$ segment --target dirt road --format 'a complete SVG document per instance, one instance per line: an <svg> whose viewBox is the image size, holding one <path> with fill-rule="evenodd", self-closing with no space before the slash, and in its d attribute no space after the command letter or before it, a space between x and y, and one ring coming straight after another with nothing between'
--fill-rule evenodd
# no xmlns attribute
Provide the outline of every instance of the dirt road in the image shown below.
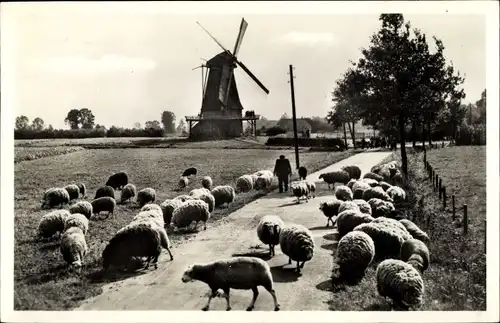
<svg viewBox="0 0 500 323"><path fill-rule="evenodd" d="M257 200L234 212L222 221L226 223L200 232L192 241L173 247L174 260L170 261L168 255L161 253L158 270L151 270L142 275L106 285L102 294L86 301L77 310L201 310L207 300L208 285L200 282L182 283L181 278L184 270L192 263L210 261L247 253L262 255L272 268L277 296L282 310L328 310L327 302L332 295L325 287L329 280L332 266L332 250L335 244L335 231L330 228L325 228L326 219L318 209L320 203L332 197L326 196L317 197L306 203L296 204L294 197L274 192ZM277 214L287 223L292 222L302 224L311 230L315 238L316 247L313 259L305 264L300 277L291 270L296 264L288 265L288 259L277 246L275 256L271 259L265 258L269 250L259 242L256 233L256 227L261 217L268 214ZM307 177L317 182L320 173L337 169L344 165L351 164L359 166L364 173L391 153L388 152L367 152L352 156ZM231 304L233 310L245 310L250 303L252 296L252 291L231 290ZM259 286L259 294L254 311L273 311L273 303L271 295ZM215 298L211 304L210 310L225 310L226 303L224 298Z"/></svg>

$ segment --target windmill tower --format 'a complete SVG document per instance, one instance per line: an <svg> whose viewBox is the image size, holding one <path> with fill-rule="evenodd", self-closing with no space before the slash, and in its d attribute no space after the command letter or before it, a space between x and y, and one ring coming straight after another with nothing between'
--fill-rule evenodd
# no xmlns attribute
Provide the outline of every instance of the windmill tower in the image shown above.
<svg viewBox="0 0 500 323"><path fill-rule="evenodd" d="M232 53L228 50L203 27L198 23L217 44L221 47L223 51L198 67L202 68L202 105L200 114L197 116L185 116L189 126L189 136L193 139L213 139L232 138L241 136L243 132L243 121L249 122L255 135L256 121L260 116L254 114L253 111L247 111L244 117L242 112L243 108L240 100L234 76L234 69L238 66L242 68L260 87L267 95L269 91L242 62L237 59L237 55L239 51L248 23L242 17L239 33ZM208 73L203 71L208 69Z"/></svg>

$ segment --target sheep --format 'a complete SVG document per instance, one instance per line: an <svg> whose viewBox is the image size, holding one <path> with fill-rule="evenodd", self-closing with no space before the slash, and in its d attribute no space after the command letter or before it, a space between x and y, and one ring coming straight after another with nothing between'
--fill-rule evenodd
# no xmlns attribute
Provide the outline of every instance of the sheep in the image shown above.
<svg viewBox="0 0 500 323"><path fill-rule="evenodd" d="M163 213L163 218L166 226L170 226L170 225L174 210L178 207L184 203L179 199L172 199L170 200L166 200L162 203L160 205L161 208Z"/></svg>
<svg viewBox="0 0 500 323"><path fill-rule="evenodd" d="M274 173L269 170L261 170L256 172L252 175L254 175L258 177L262 176L266 176L266 177L268 176L273 177L274 175L272 174Z"/></svg>
<svg viewBox="0 0 500 323"><path fill-rule="evenodd" d="M213 184L212 178L209 176L204 176L201 181L202 187L207 189L210 190Z"/></svg>
<svg viewBox="0 0 500 323"><path fill-rule="evenodd" d="M73 213L66 217L64 225L64 231L66 231L70 228L73 227L77 227L81 229L84 235L87 233L89 224L89 220L82 214L77 213Z"/></svg>
<svg viewBox="0 0 500 323"><path fill-rule="evenodd" d="M200 200L205 202L208 205L208 209L210 213L214 211L215 207L215 199L213 195L209 192L207 193L199 193L193 196L192 199Z"/></svg>
<svg viewBox="0 0 500 323"><path fill-rule="evenodd" d="M61 234L64 230L64 224L66 219L70 214L69 210L62 209L60 210L55 210L42 216L39 222L37 234L42 238L50 238L57 234Z"/></svg>
<svg viewBox="0 0 500 323"><path fill-rule="evenodd" d="M116 202L114 198L107 196L103 197L102 197L95 199L91 202L93 215L94 214L100 215L101 212L108 212L107 216L105 217L108 218L113 213L116 206Z"/></svg>
<svg viewBox="0 0 500 323"><path fill-rule="evenodd" d="M175 199L179 200L183 202L187 201L188 200L192 199L192 196L186 195L187 194L184 194L180 195L174 198Z"/></svg>
<svg viewBox="0 0 500 323"><path fill-rule="evenodd" d="M80 182L80 183L75 184L77 185L79 189L79 193L81 194L82 198L86 198L86 188L85 184Z"/></svg>
<svg viewBox="0 0 500 323"><path fill-rule="evenodd" d="M198 189L194 189L189 192L189 196L194 196L204 194L211 194L209 189L204 188L200 188Z"/></svg>
<svg viewBox="0 0 500 323"><path fill-rule="evenodd" d="M110 197L114 199L115 199L115 191L113 187L109 186L103 186L105 187L101 187L96 191L94 199L97 199L101 197Z"/></svg>
<svg viewBox="0 0 500 323"><path fill-rule="evenodd" d="M361 175L361 170L358 166L352 165L346 165L341 168L341 170L346 171L349 175L351 180L352 179L356 179L356 180L360 179Z"/></svg>
<svg viewBox="0 0 500 323"><path fill-rule="evenodd" d="M308 188L309 193L309 197L315 198L316 186L314 182L310 181L306 181L306 184Z"/></svg>
<svg viewBox="0 0 500 323"><path fill-rule="evenodd" d="M80 194L80 188L75 184L71 184L64 187L64 188L68 193L70 197L70 201L78 198Z"/></svg>
<svg viewBox="0 0 500 323"><path fill-rule="evenodd" d="M185 169L182 174L181 176L184 177L188 177L194 175L198 174L197 173L197 169L195 167L191 167L186 169Z"/></svg>
<svg viewBox="0 0 500 323"><path fill-rule="evenodd" d="M371 173L378 174L382 166L383 165L376 165L374 166L370 169L370 171Z"/></svg>
<svg viewBox="0 0 500 323"><path fill-rule="evenodd" d="M108 186L112 187L114 189L120 189L124 187L124 186L128 184L128 175L124 172L119 172L110 176L105 185Z"/></svg>
<svg viewBox="0 0 500 323"><path fill-rule="evenodd" d="M279 216L275 215L267 215L262 217L257 227L257 234L260 241L269 246L269 254L272 258L275 254L274 246L279 244L279 237L281 229L285 226L284 222L282 220Z"/></svg>
<svg viewBox="0 0 500 323"><path fill-rule="evenodd" d="M353 199L361 199L363 195L364 191L365 191L371 188L371 186L367 183L363 181L357 181L352 185Z"/></svg>
<svg viewBox="0 0 500 323"><path fill-rule="evenodd" d="M428 244L430 240L428 235L422 230L413 222L407 219L402 219L398 221L403 224L407 230L412 236L412 237L421 241L425 243L426 244Z"/></svg>
<svg viewBox="0 0 500 323"><path fill-rule="evenodd" d="M384 181L380 181L379 184L380 188L381 186L383 190L387 192L388 189L392 187L392 185Z"/></svg>
<svg viewBox="0 0 500 323"><path fill-rule="evenodd" d="M353 199L353 195L351 190L346 186L344 185L340 185L342 186L338 186L335 190L335 197L340 200L345 201L351 200Z"/></svg>
<svg viewBox="0 0 500 323"><path fill-rule="evenodd" d="M406 195L405 191L401 188L397 186L393 186L386 190L387 195L392 198L395 202L403 202L405 199L406 201Z"/></svg>
<svg viewBox="0 0 500 323"><path fill-rule="evenodd" d="M344 185L345 185L350 181L350 177L348 172L341 170L339 171L335 171L327 173L324 173L320 174L319 179L323 179L328 185L329 190L330 189L330 185L334 186L336 182L337 183L340 183Z"/></svg>
<svg viewBox="0 0 500 323"><path fill-rule="evenodd" d="M397 171L395 175L392 177L391 181L395 186L399 186L403 184L404 182L404 178L401 172Z"/></svg>
<svg viewBox="0 0 500 323"><path fill-rule="evenodd" d="M377 198L386 201L393 203L393 199L380 187L378 186L376 187L371 187L371 188L364 191L362 197L363 200L368 201L373 198Z"/></svg>
<svg viewBox="0 0 500 323"><path fill-rule="evenodd" d="M154 202L156 199L156 191L152 188L147 187L137 192L137 202L140 207L144 206L145 204Z"/></svg>
<svg viewBox="0 0 500 323"><path fill-rule="evenodd" d="M384 177L378 174L372 173L373 172L368 172L363 175L363 179L366 178L376 180L378 182L383 181L384 179Z"/></svg>
<svg viewBox="0 0 500 323"><path fill-rule="evenodd" d="M173 256L171 250L171 243L166 231L163 225L163 218L159 222L157 217L153 218L152 216L147 216L142 217L137 217L130 223L126 226L124 230L128 230L134 227L139 226L147 226L156 231L160 239L160 244L162 248L166 249L169 254L171 262L173 260ZM147 211L145 211L138 214L144 213L142 214L149 213L149 215L154 215Z"/></svg>
<svg viewBox="0 0 500 323"><path fill-rule="evenodd" d="M60 251L63 257L64 261L72 267L81 268L83 264L84 260L83 258L86 254L88 249L87 244L85 238L85 234L80 227L71 227L62 234L60 245Z"/></svg>
<svg viewBox="0 0 500 323"><path fill-rule="evenodd" d="M370 205L367 201L360 199L356 199L351 202L353 202L358 206L361 213L367 214L371 216L372 214L372 210Z"/></svg>
<svg viewBox="0 0 500 323"><path fill-rule="evenodd" d="M377 180L370 178L363 178L362 181L363 182L367 184L371 187L373 187L380 186L379 182Z"/></svg>
<svg viewBox="0 0 500 323"><path fill-rule="evenodd" d="M160 206L156 204L152 203L147 203L149 204L145 204L141 209L140 212L146 211L150 211L157 212L157 214L163 218L163 212Z"/></svg>
<svg viewBox="0 0 500 323"><path fill-rule="evenodd" d="M354 183L359 182L355 179L351 179L347 184L346 186L350 188L352 191L353 189L353 187Z"/></svg>
<svg viewBox="0 0 500 323"><path fill-rule="evenodd" d="M329 223L331 222L333 227L335 225L335 221L332 218L337 216L339 211L340 206L343 202L337 199L332 199L334 200L323 202L321 202L319 208L322 212L327 218L327 222L326 227L329 227Z"/></svg>
<svg viewBox="0 0 500 323"><path fill-rule="evenodd" d="M424 289L424 282L419 272L412 266L400 260L394 259L387 259L378 264L376 271L377 289L380 296L384 297L388 297L397 305L407 309L413 307L420 307L423 301Z"/></svg>
<svg viewBox="0 0 500 323"><path fill-rule="evenodd" d="M372 210L372 215L374 218L383 217L392 217L395 213L395 208L393 204L393 203L377 198L373 198L369 200L368 201L368 205L369 204Z"/></svg>
<svg viewBox="0 0 500 323"><path fill-rule="evenodd" d="M342 212L346 210L351 210L360 211L360 209L358 205L352 201L342 201L338 209L338 213L340 214Z"/></svg>
<svg viewBox="0 0 500 323"><path fill-rule="evenodd" d="M296 197L297 197L297 204L300 204L300 198L304 196L306 198L306 202L308 202L309 198L309 190L307 184L304 182L295 182L297 183L292 183L291 187L293 195Z"/></svg>
<svg viewBox="0 0 500 323"><path fill-rule="evenodd" d="M289 257L289 264L291 264L293 260L297 262L296 270L300 275L300 269L304 267L306 261L311 260L314 254L315 242L312 234L308 228L298 224L292 224L284 227L280 232L280 236L279 240L281 249L284 254Z"/></svg>
<svg viewBox="0 0 500 323"><path fill-rule="evenodd" d="M339 270L338 277L348 282L353 283L362 279L366 270L375 257L375 246L371 237L364 232L354 231L348 233L341 238L336 249L336 262Z"/></svg>
<svg viewBox="0 0 500 323"><path fill-rule="evenodd" d="M234 188L228 185L223 185L225 186L218 186L214 187L211 191L211 193L215 199L215 207L218 207L224 205L222 204L227 204L227 207L229 207L229 204L233 202L235 198L235 192Z"/></svg>
<svg viewBox="0 0 500 323"><path fill-rule="evenodd" d="M423 242L414 238L410 238L403 243L401 247L400 259L408 263L414 267L421 273L422 273L428 268L430 260L430 253L427 245Z"/></svg>
<svg viewBox="0 0 500 323"><path fill-rule="evenodd" d="M337 218L337 226L339 238L341 238L358 226L358 225L372 222L374 219L369 215L362 213L358 210L347 210L340 213Z"/></svg>
<svg viewBox="0 0 500 323"><path fill-rule="evenodd" d="M86 201L81 201L74 204L69 208L69 212L72 214L77 213L83 214L89 220L93 213L93 207L91 203Z"/></svg>
<svg viewBox="0 0 500 323"><path fill-rule="evenodd" d="M258 172L259 174L254 183L254 189L257 190L270 190L274 176L272 172L270 171L264 170L266 171L262 171Z"/></svg>
<svg viewBox="0 0 500 323"><path fill-rule="evenodd" d="M178 182L178 188L179 190L183 190L185 188L189 185L189 179L187 177L181 176Z"/></svg>
<svg viewBox="0 0 500 323"><path fill-rule="evenodd" d="M124 202L133 198L137 195L137 189L135 185L130 183L127 183L123 188L121 192L120 201L121 204L126 203Z"/></svg>
<svg viewBox="0 0 500 323"><path fill-rule="evenodd" d="M184 228L190 226L192 222L196 222L196 226L200 222L204 222L204 230L206 230L206 223L210 217L210 213L206 202L199 200L188 200L182 204L175 209L172 216L171 223L175 228Z"/></svg>
<svg viewBox="0 0 500 323"><path fill-rule="evenodd" d="M142 210L132 219L131 223L144 221L149 222L151 222L160 227L164 227L165 224L161 210L161 208L159 212L157 209L151 209L147 210Z"/></svg>
<svg viewBox="0 0 500 323"><path fill-rule="evenodd" d="M236 188L235 192L239 194L240 193L246 193L250 192L253 188L253 185L254 181L251 175L241 175L236 181Z"/></svg>
<svg viewBox="0 0 500 323"><path fill-rule="evenodd" d="M391 175L395 174L396 170L395 168L390 168L388 167L389 166L383 165L380 170L378 174L378 175L382 176L384 181L390 181L391 177L392 177Z"/></svg>
<svg viewBox="0 0 500 323"><path fill-rule="evenodd" d="M223 289L227 304L226 310L231 310L230 299L230 289L243 289L245 290L252 289L253 293L252 301L246 310L249 311L253 310L255 302L258 296L258 286L262 286L272 295L274 302L274 310L279 311L280 307L273 285L273 279L269 265L261 259L253 257L232 257L234 258L218 260L206 263L196 263L189 266L184 272L182 278L182 282L185 283L197 280L205 283L210 286L211 293L206 304L201 310L205 311L209 310L211 300L218 295L218 290Z"/></svg>
<svg viewBox="0 0 500 323"><path fill-rule="evenodd" d="M306 180L307 175L308 171L307 170L304 166L300 166L298 170L299 178L301 180Z"/></svg>
<svg viewBox="0 0 500 323"><path fill-rule="evenodd" d="M41 207L42 209L49 208L49 209L57 206L61 209L64 204L69 204L70 198L69 193L63 188L55 187L49 189L45 191L43 198L41 202Z"/></svg>

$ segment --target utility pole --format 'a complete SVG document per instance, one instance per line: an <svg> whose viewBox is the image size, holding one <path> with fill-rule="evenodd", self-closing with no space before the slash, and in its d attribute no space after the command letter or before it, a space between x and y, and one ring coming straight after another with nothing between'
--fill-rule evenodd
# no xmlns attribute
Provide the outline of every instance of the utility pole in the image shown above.
<svg viewBox="0 0 500 323"><path fill-rule="evenodd" d="M296 116L295 98L294 85L293 67L290 63L289 67L290 81L289 81L291 88L291 92L292 112L293 124L294 138L295 150L296 168L297 170L300 166L299 160L298 143L297 125Z"/></svg>

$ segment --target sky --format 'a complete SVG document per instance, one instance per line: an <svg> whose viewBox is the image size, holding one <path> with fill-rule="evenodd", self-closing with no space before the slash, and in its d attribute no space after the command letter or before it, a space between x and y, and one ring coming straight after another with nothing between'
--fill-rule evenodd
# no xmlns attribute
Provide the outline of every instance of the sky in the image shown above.
<svg viewBox="0 0 500 323"><path fill-rule="evenodd" d="M11 68L13 73L15 116L24 115L31 121L37 116L55 128L67 128L64 119L70 109L89 108L94 114L96 123L108 127L112 125L132 127L136 121L144 125L147 120L160 120L162 111L168 110L174 112L178 121L185 116L198 114L201 108L202 82L200 69L191 70L222 51L219 46L196 24L197 20L232 52L242 16L249 23L239 52L238 57L270 91L268 96L239 67L234 72L243 108L270 119L277 119L284 113L291 115L290 88L288 70L291 63L294 67L297 117L325 116L332 106L331 95L335 83L349 67L349 60L357 61L360 56L360 49L369 45L370 38L379 28L378 14L349 15L339 14L211 14L177 14L168 12L168 2L149 4L151 10L142 10L134 3L129 3L127 10L119 10L117 6L93 3L91 10L82 10L83 3L64 4L46 2L42 3L13 3L1 14L10 17L5 24L14 42L9 45L13 58ZM405 19L428 35L429 42L434 34L444 42L446 58L466 77L464 87L467 102L476 102L486 85L486 21L484 16L476 14L405 14Z"/></svg>

